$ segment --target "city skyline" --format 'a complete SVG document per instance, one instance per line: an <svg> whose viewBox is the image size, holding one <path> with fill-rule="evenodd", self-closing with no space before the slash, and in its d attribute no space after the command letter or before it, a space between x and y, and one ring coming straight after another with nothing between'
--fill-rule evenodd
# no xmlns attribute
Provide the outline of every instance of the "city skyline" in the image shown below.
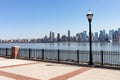
<svg viewBox="0 0 120 80"><path fill-rule="evenodd" d="M0 39L16 39L20 38L21 39L30 38L28 39L35 38L40 38L44 37L45 33L48 36L50 31L54 31L53 32L67 35L66 31L69 30L71 31L71 36L76 35L77 32L87 31L88 33L88 22L86 16L87 13L90 8L93 13L95 15L93 16L92 27L92 32L99 32L99 30L104 29L105 29L107 33L108 31L113 29L116 30L119 28L120 24L120 18L119 13L120 15L119 6L120 1L118 0L115 1L111 0L102 0L98 1L94 0L89 1L85 0L84 1L78 0L35 0L37 1L31 0L19 0L21 1L15 0L1 0L0 3L0 14L1 12L0 19L0 27L1 25L0 34Z"/></svg>
<svg viewBox="0 0 120 80"><path fill-rule="evenodd" d="M9 43L14 42L12 43L16 42L15 43L17 42L20 43L18 42L23 43L30 43L28 42L33 43L47 43L62 42L89 42L89 34L88 36L87 31L84 31L76 33L76 35L71 35L71 31L69 29L66 36L66 34L64 34L56 33L52 31L49 32L49 35L44 35L44 37L34 38L29 39L25 38L21 39L17 38L19 39L0 39L0 43L5 42L5 43L7 42L11 42ZM118 30L109 30L109 33L107 33L105 29L100 30L100 32L97 32L93 33L92 31L92 35L91 37L93 42L120 42L120 28L116 29Z"/></svg>

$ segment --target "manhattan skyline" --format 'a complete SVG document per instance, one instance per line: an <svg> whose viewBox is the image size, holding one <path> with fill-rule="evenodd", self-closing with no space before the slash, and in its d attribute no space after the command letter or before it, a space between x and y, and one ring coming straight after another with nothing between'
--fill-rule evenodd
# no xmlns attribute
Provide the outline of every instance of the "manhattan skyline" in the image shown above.
<svg viewBox="0 0 120 80"><path fill-rule="evenodd" d="M113 29L116 30L120 27L120 18L119 13L120 15L119 5L120 1L119 0L113 1L115 0L102 0L98 1L94 0L87 1L89 0L80 1L82 0L34 0L1 0L0 3L0 28L1 26L0 33L0 39L16 39L21 38L19 39L32 38L40 38L45 36L43 35L49 35L49 32L52 31L56 33L65 34L66 36L66 31L69 30L71 31L71 36L77 35L76 34L76 33L84 31L87 31L88 33L88 22L86 16L87 13L90 8L94 15L93 17L92 26L92 32L98 32L103 29L105 29L108 34L108 31Z"/></svg>
<svg viewBox="0 0 120 80"><path fill-rule="evenodd" d="M66 34L55 33L52 31L49 32L49 35L44 35L44 37L40 38L42 37L37 38L33 38L29 39L25 38L21 39L20 38L16 39L0 39L0 43L49 43L64 42L89 42L89 34L88 36L87 31L84 31L76 33L76 35L71 36L71 33L69 29L66 36ZM120 28L116 29L118 30L109 30L109 34L108 32L107 34L105 29L101 30L99 31L101 32L97 32L93 33L92 31L92 35L91 37L93 42L120 42Z"/></svg>

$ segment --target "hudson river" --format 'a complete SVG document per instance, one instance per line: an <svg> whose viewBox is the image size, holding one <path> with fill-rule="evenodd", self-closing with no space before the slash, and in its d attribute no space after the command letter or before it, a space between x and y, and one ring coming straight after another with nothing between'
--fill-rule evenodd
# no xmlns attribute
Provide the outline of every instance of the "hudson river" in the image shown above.
<svg viewBox="0 0 120 80"><path fill-rule="evenodd" d="M81 42L77 43L79 42L75 43L74 42L72 43L63 42L61 43L0 43L0 48L11 48L13 46L19 46L21 48L26 48L41 49L54 49L69 50L78 50L76 49L83 50L89 50L89 43L87 42ZM95 50L99 50L114 51L120 51L120 43L116 42L112 43L105 42L99 43L101 42L95 42L93 43L92 44L92 49Z"/></svg>

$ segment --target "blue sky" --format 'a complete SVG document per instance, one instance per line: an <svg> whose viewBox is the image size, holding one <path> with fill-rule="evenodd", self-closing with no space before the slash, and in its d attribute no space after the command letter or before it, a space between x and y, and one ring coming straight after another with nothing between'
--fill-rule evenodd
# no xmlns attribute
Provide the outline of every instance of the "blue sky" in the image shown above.
<svg viewBox="0 0 120 80"><path fill-rule="evenodd" d="M92 23L92 31L95 32L97 31L98 33L101 29L105 29L107 32L109 31L107 30L120 28L120 10L119 6L120 0L0 0L0 39L9 39L28 38L40 38L44 37L45 33L47 35L49 35L49 32L52 31L56 33L65 34L67 35L67 31L69 30L71 31L71 35L74 35L79 32L86 31L88 32L89 28L88 27L88 22L86 16L87 13L90 8L94 15Z"/></svg>

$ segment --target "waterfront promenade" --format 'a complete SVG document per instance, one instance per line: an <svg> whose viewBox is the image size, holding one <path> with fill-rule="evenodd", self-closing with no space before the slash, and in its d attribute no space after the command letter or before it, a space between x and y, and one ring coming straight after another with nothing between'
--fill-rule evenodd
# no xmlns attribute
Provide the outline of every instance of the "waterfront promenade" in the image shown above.
<svg viewBox="0 0 120 80"><path fill-rule="evenodd" d="M79 66L73 65L60 64L54 63L45 62L37 61L26 60L16 59L12 59L0 57L0 80L120 80L120 70L108 69L102 68L86 67Z"/></svg>

